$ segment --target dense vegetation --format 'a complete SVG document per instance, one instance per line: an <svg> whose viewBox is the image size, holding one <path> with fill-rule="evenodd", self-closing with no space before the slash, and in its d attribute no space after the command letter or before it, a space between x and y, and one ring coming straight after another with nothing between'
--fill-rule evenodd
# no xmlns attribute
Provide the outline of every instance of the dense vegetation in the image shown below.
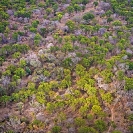
<svg viewBox="0 0 133 133"><path fill-rule="evenodd" d="M0 3L0 86L0 132L7 133L29 132L68 133L133 133L133 74L133 28L133 0L70 0L14 0L1 0Z"/></svg>

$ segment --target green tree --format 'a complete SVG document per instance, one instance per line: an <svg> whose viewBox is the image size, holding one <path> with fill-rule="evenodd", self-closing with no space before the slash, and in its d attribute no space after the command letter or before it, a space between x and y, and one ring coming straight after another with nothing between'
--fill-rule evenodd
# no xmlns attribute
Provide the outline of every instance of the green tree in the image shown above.
<svg viewBox="0 0 133 133"><path fill-rule="evenodd" d="M73 49L73 47L71 43L68 42L66 43L62 46L62 50L66 53L66 52L74 50Z"/></svg>
<svg viewBox="0 0 133 133"><path fill-rule="evenodd" d="M96 1L94 1L93 4L96 8L98 6L98 2Z"/></svg>
<svg viewBox="0 0 133 133"><path fill-rule="evenodd" d="M38 20L34 20L32 23L32 27L37 28L37 27L39 23L39 21Z"/></svg>
<svg viewBox="0 0 133 133"><path fill-rule="evenodd" d="M16 74L16 76L22 77L26 75L26 73L24 69L22 68L17 68L14 73Z"/></svg>
<svg viewBox="0 0 133 133"><path fill-rule="evenodd" d="M16 42L18 38L18 33L16 32L15 31L12 35L12 37Z"/></svg>
<svg viewBox="0 0 133 133"><path fill-rule="evenodd" d="M59 126L54 126L52 129L52 133L60 133L61 131L61 127Z"/></svg>
<svg viewBox="0 0 133 133"><path fill-rule="evenodd" d="M94 19L94 15L90 13L86 13L83 17L83 19L87 21L87 22L93 19Z"/></svg>
<svg viewBox="0 0 133 133"><path fill-rule="evenodd" d="M102 98L105 102L110 103L112 102L113 98L111 94L112 93L107 92L109 93L105 93L101 95Z"/></svg>
<svg viewBox="0 0 133 133"><path fill-rule="evenodd" d="M78 118L75 118L74 122L76 126L80 127L85 125L86 123L86 121L80 117L76 117Z"/></svg>
<svg viewBox="0 0 133 133"><path fill-rule="evenodd" d="M93 110L91 111L95 114L101 114L102 110L102 108L98 105L93 105L91 110Z"/></svg>
<svg viewBox="0 0 133 133"><path fill-rule="evenodd" d="M96 95L97 89L95 87L91 87L91 85L87 84L85 84L84 90L86 90L88 95Z"/></svg>
<svg viewBox="0 0 133 133"><path fill-rule="evenodd" d="M9 102L10 98L10 96L5 95L0 97L0 102L4 103L5 106L7 106L7 102Z"/></svg>
<svg viewBox="0 0 133 133"><path fill-rule="evenodd" d="M76 12L77 13L79 11L81 11L81 7L77 4L74 4L74 9Z"/></svg>
<svg viewBox="0 0 133 133"><path fill-rule="evenodd" d="M122 26L122 25L121 21L117 20L113 22L112 25L117 26Z"/></svg>
<svg viewBox="0 0 133 133"><path fill-rule="evenodd" d="M85 73L86 68L81 65L82 64L77 64L76 66L75 73L76 71L76 75L81 76L83 76Z"/></svg>
<svg viewBox="0 0 133 133"><path fill-rule="evenodd" d="M46 28L41 28L40 30L40 34L44 37L46 37L47 32L48 32Z"/></svg>
<svg viewBox="0 0 133 133"><path fill-rule="evenodd" d="M70 14L74 12L74 10L73 6L68 6L67 8L67 12Z"/></svg>
<svg viewBox="0 0 133 133"><path fill-rule="evenodd" d="M94 124L95 124L95 128L100 132L98 133L103 133L107 128L107 127L106 123L102 120L96 120Z"/></svg>
<svg viewBox="0 0 133 133"><path fill-rule="evenodd" d="M125 87L123 87L127 90L129 90L133 89L133 78L129 78L125 77Z"/></svg>
<svg viewBox="0 0 133 133"><path fill-rule="evenodd" d="M74 31L76 27L74 22L72 20L68 20L66 24L68 27L71 33L72 32Z"/></svg>

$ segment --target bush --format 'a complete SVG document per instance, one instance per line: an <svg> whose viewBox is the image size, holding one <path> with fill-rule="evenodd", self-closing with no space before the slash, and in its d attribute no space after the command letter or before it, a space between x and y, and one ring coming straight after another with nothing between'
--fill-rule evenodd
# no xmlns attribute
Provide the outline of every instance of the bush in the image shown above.
<svg viewBox="0 0 133 133"><path fill-rule="evenodd" d="M128 64L129 66L129 70L133 70L133 62L129 62Z"/></svg>
<svg viewBox="0 0 133 133"><path fill-rule="evenodd" d="M52 129L52 133L60 133L61 129L61 127L59 126L54 126Z"/></svg>
<svg viewBox="0 0 133 133"><path fill-rule="evenodd" d="M84 20L89 21L93 19L94 17L94 15L90 13L86 13L83 17Z"/></svg>
<svg viewBox="0 0 133 133"><path fill-rule="evenodd" d="M126 90L130 90L133 89L133 78L127 78L126 76L125 81L125 88Z"/></svg>

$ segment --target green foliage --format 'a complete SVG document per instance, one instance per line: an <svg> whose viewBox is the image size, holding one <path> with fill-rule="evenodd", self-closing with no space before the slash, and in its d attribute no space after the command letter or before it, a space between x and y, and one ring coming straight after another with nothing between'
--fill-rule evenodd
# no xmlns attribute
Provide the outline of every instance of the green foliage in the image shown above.
<svg viewBox="0 0 133 133"><path fill-rule="evenodd" d="M30 27L29 31L30 29L30 32L37 33L37 29L33 27Z"/></svg>
<svg viewBox="0 0 133 133"><path fill-rule="evenodd" d="M131 73L133 69L132 54L128 53L127 49L132 50L131 41L129 40L132 33L133 21L133 1L119 0L103 0L111 4L110 9L104 11L106 12L101 16L108 22L104 25L104 20L99 19L98 15L94 15L93 11L87 12L86 5L90 0L71 0L68 5L68 0L47 0L43 1L31 0L0 0L0 32L2 33L0 36L0 43L2 44L6 43L6 45L1 45L0 50L0 105L6 105L13 102L13 104L17 102L19 103L17 104L19 111L23 108L21 103L29 103L34 108L41 109L45 114L48 113L48 119L51 117L50 121L53 127L49 127L49 123L46 119L46 124L36 119L35 118L35 114L33 114L32 122L25 124L30 124L25 126L25 131L39 132L40 130L45 128L45 132L54 133L67 132L66 129L75 128L75 132L80 133L102 133L108 131L108 126L105 121L111 124L112 128L110 131L113 133L120 133L120 131L115 130L116 126L113 121L111 123L104 112L106 107L111 105L117 96L107 90L105 92L103 89L97 88L98 83L97 81L97 77L102 77L103 81L100 82L105 83L112 87L113 83L125 83L124 86L125 90L129 90L133 89L133 79ZM29 24L23 24L19 22L12 22L12 20L16 18L8 16L7 10L13 10L15 17L24 19L25 17L29 19ZM33 55L31 52L34 52L41 63L41 68L35 68L31 66L29 58ZM55 57L53 60L44 60L37 54L40 49L42 49L46 56ZM30 37L29 35L30 31L36 34L32 41L35 45L30 47L23 43L28 42ZM119 63L123 63L130 67L126 71L120 70ZM101 36L98 35L99 29L104 27L108 30ZM22 44L14 44L10 43L10 39L14 42L18 42L19 36L23 36L22 40ZM32 15L32 12L37 9L41 10L41 16L36 14ZM48 24L40 28L44 19L49 20ZM93 3L95 10L99 3L99 0L94 0ZM50 47L50 50L44 46L52 42L55 46ZM68 26L68 31L64 32L63 28L64 24ZM69 15L69 20L65 23L65 18L67 12ZM69 123L69 112L72 118L72 122ZM113 14L118 15L119 20L115 19ZM131 133L133 130L132 124L129 128ZM132 114L128 121L132 122ZM5 39L9 40L9 46L6 42ZM127 55L127 59L122 58ZM22 30L20 32L20 25ZM27 53L30 48L29 54ZM58 23L55 21L61 21ZM33 47L36 45L39 47Z"/></svg>
<svg viewBox="0 0 133 133"><path fill-rule="evenodd" d="M124 79L124 75L125 76L123 71L119 70L117 73L118 80L120 80L120 81Z"/></svg>
<svg viewBox="0 0 133 133"><path fill-rule="evenodd" d="M36 125L36 126L40 128L44 126L44 123L39 120L36 119L32 122L32 126Z"/></svg>
<svg viewBox="0 0 133 133"><path fill-rule="evenodd" d="M22 77L26 75L26 73L24 69L22 68L17 68L14 73L16 74L16 76Z"/></svg>
<svg viewBox="0 0 133 133"><path fill-rule="evenodd" d="M70 14L74 12L74 10L73 6L68 6L67 8L67 12Z"/></svg>
<svg viewBox="0 0 133 133"><path fill-rule="evenodd" d="M108 19L107 17L107 22L109 23L113 21L113 18L109 17Z"/></svg>
<svg viewBox="0 0 133 133"><path fill-rule="evenodd" d="M83 126L79 128L78 129L78 133L99 133L92 127Z"/></svg>
<svg viewBox="0 0 133 133"><path fill-rule="evenodd" d="M90 13L86 13L83 17L84 20L89 21L93 19L94 19L94 15Z"/></svg>
<svg viewBox="0 0 133 133"><path fill-rule="evenodd" d="M115 130L112 132L110 133L121 133L121 131Z"/></svg>
<svg viewBox="0 0 133 133"><path fill-rule="evenodd" d="M101 96L103 100L104 101L108 103L111 103L113 99L112 95L110 94L112 93L107 92L109 93L105 93L101 95Z"/></svg>
<svg viewBox="0 0 133 133"><path fill-rule="evenodd" d="M92 112L95 114L101 114L102 110L102 108L98 105L93 105L92 108Z"/></svg>
<svg viewBox="0 0 133 133"><path fill-rule="evenodd" d="M122 26L122 23L118 20L117 20L113 22L112 25L117 26Z"/></svg>
<svg viewBox="0 0 133 133"><path fill-rule="evenodd" d="M37 28L37 27L39 23L39 21L38 20L34 20L32 23L32 27Z"/></svg>
<svg viewBox="0 0 133 133"><path fill-rule="evenodd" d="M15 16L19 17L23 17L24 18L25 17L30 18L31 16L31 12L26 10L25 8L22 9L15 12Z"/></svg>
<svg viewBox="0 0 133 133"><path fill-rule="evenodd" d="M113 77L113 73L109 70L103 70L101 73L102 77L103 77L105 82L108 83L109 83L113 80L111 78Z"/></svg>
<svg viewBox="0 0 133 133"><path fill-rule="evenodd" d="M65 68L70 68L72 65L72 59L68 57L69 58L64 59L62 63Z"/></svg>
<svg viewBox="0 0 133 133"><path fill-rule="evenodd" d="M61 131L61 127L59 126L54 126L52 129L52 133L60 133Z"/></svg>
<svg viewBox="0 0 133 133"><path fill-rule="evenodd" d="M74 10L77 12L81 10L81 8L78 4L74 4Z"/></svg>
<svg viewBox="0 0 133 133"><path fill-rule="evenodd" d="M77 64L76 67L75 71L78 76L83 76L85 73L86 68L79 64Z"/></svg>
<svg viewBox="0 0 133 133"><path fill-rule="evenodd" d="M129 62L128 64L129 66L129 70L133 70L133 62Z"/></svg>
<svg viewBox="0 0 133 133"><path fill-rule="evenodd" d="M106 123L102 120L97 120L95 121L95 125L96 129L100 132L98 133L103 133L103 130L104 132L107 128L107 127Z"/></svg>
<svg viewBox="0 0 133 133"><path fill-rule="evenodd" d="M133 78L131 78L125 77L125 90L129 90L133 89Z"/></svg>
<svg viewBox="0 0 133 133"><path fill-rule="evenodd" d="M6 12L2 11L0 11L0 15L1 13L0 18L1 20L5 19L3 20L8 20L9 16Z"/></svg>
<svg viewBox="0 0 133 133"><path fill-rule="evenodd" d="M21 54L20 52L16 52L13 54L13 58L17 58L16 59L20 58Z"/></svg>
<svg viewBox="0 0 133 133"><path fill-rule="evenodd" d="M87 84L85 84L84 90L86 90L88 95L96 95L97 89L95 87L91 87L91 85Z"/></svg>
<svg viewBox="0 0 133 133"><path fill-rule="evenodd" d="M98 2L96 1L93 2L93 3L95 7L98 6Z"/></svg>
<svg viewBox="0 0 133 133"><path fill-rule="evenodd" d="M85 120L79 117L75 118L74 122L76 126L80 127L85 125L86 121L85 123Z"/></svg>
<svg viewBox="0 0 133 133"><path fill-rule="evenodd" d="M72 20L68 20L66 24L68 27L71 33L72 32L74 31L76 27L74 22Z"/></svg>
<svg viewBox="0 0 133 133"><path fill-rule="evenodd" d="M41 28L40 30L40 34L45 37L47 33L48 32L46 28Z"/></svg>
<svg viewBox="0 0 133 133"><path fill-rule="evenodd" d="M66 52L64 53L69 52L73 50L73 48L72 44L68 42L69 43L65 43L62 47L62 51Z"/></svg>
<svg viewBox="0 0 133 133"><path fill-rule="evenodd" d="M16 32L14 32L12 36L12 37L16 42L18 38L18 33Z"/></svg>

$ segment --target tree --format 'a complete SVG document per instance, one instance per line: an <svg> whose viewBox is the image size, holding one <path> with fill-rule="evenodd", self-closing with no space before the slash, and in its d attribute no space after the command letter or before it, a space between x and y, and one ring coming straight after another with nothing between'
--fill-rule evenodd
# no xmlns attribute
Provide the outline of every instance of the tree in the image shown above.
<svg viewBox="0 0 133 133"><path fill-rule="evenodd" d="M121 70L120 69L117 73L117 77L119 81L122 81L124 78L124 72Z"/></svg>
<svg viewBox="0 0 133 133"><path fill-rule="evenodd" d="M67 8L67 12L70 14L74 12L74 10L73 6L68 6Z"/></svg>
<svg viewBox="0 0 133 133"><path fill-rule="evenodd" d="M107 23L109 23L113 21L113 18L109 17L108 19L107 17Z"/></svg>
<svg viewBox="0 0 133 133"><path fill-rule="evenodd" d="M95 128L100 132L98 133L103 133L107 128L107 127L106 123L102 120L96 120L94 124L95 124Z"/></svg>
<svg viewBox="0 0 133 133"><path fill-rule="evenodd" d="M18 104L17 102L17 106L20 112L20 116L22 113L22 109L24 105L22 102L19 102Z"/></svg>
<svg viewBox="0 0 133 133"><path fill-rule="evenodd" d="M47 95L51 89L51 87L49 83L44 82L40 82L39 87L38 85L38 90L41 91L45 92Z"/></svg>
<svg viewBox="0 0 133 133"><path fill-rule="evenodd" d="M85 73L86 68L81 65L82 64L77 64L76 66L75 73L76 71L76 75L81 76L83 76Z"/></svg>
<svg viewBox="0 0 133 133"><path fill-rule="evenodd" d="M102 110L102 108L98 105L93 105L91 110L93 110L91 111L95 114L101 114Z"/></svg>
<svg viewBox="0 0 133 133"><path fill-rule="evenodd" d="M60 12L57 16L58 20L60 21L63 16Z"/></svg>
<svg viewBox="0 0 133 133"><path fill-rule="evenodd" d="M0 59L0 66L2 66L2 64L4 61L4 60L1 56Z"/></svg>
<svg viewBox="0 0 133 133"><path fill-rule="evenodd" d="M80 107L79 112L81 115L82 116L86 116L88 111L88 104L84 104L86 105Z"/></svg>
<svg viewBox="0 0 133 133"><path fill-rule="evenodd" d="M121 131L115 130L110 133L123 133Z"/></svg>
<svg viewBox="0 0 133 133"><path fill-rule="evenodd" d="M53 7L54 12L56 12L56 11L58 8L58 4L54 4Z"/></svg>
<svg viewBox="0 0 133 133"><path fill-rule="evenodd" d="M7 105L7 101L8 103L10 99L10 96L5 95L0 97L0 102L4 103L5 107Z"/></svg>
<svg viewBox="0 0 133 133"><path fill-rule="evenodd" d="M26 60L22 59L20 59L19 63L20 67L24 68L25 67L27 63L26 64Z"/></svg>
<svg viewBox="0 0 133 133"><path fill-rule="evenodd" d="M80 117L76 117L78 118L75 118L74 122L76 126L80 127L85 125L86 123L86 121Z"/></svg>
<svg viewBox="0 0 133 133"><path fill-rule="evenodd" d="M55 111L56 107L55 103L48 102L46 106L46 110L51 113L53 113Z"/></svg>
<svg viewBox="0 0 133 133"><path fill-rule="evenodd" d="M107 17L110 17L113 12L110 10L109 10L105 13Z"/></svg>
<svg viewBox="0 0 133 133"><path fill-rule="evenodd" d="M51 12L52 14L52 9L51 8L47 8L46 11L46 12L48 16Z"/></svg>
<svg viewBox="0 0 133 133"><path fill-rule="evenodd" d="M133 70L133 62L131 60L128 64L129 66L129 70Z"/></svg>
<svg viewBox="0 0 133 133"><path fill-rule="evenodd" d="M93 127L81 126L83 127L79 127L78 129L78 133L98 133Z"/></svg>
<svg viewBox="0 0 133 133"><path fill-rule="evenodd" d="M66 24L71 32L73 32L74 31L76 27L74 22L72 20L68 20Z"/></svg>
<svg viewBox="0 0 133 133"><path fill-rule="evenodd" d="M46 37L47 31L47 29L45 28L41 28L40 30L40 34L44 37Z"/></svg>
<svg viewBox="0 0 133 133"><path fill-rule="evenodd" d="M39 21L38 20L34 20L32 23L32 27L37 28L37 27L39 23Z"/></svg>
<svg viewBox="0 0 133 133"><path fill-rule="evenodd" d="M86 5L89 1L87 0L82 0L82 4Z"/></svg>
<svg viewBox="0 0 133 133"><path fill-rule="evenodd" d="M26 73L24 69L22 68L17 68L14 73L16 74L16 76L22 77L26 75Z"/></svg>
<svg viewBox="0 0 133 133"><path fill-rule="evenodd" d="M73 64L72 60L69 56L68 58L66 58L62 61L62 65L66 68L70 68Z"/></svg>
<svg viewBox="0 0 133 133"><path fill-rule="evenodd" d="M112 102L113 98L111 94L112 93L107 92L109 93L105 93L101 95L102 98L105 102L110 103Z"/></svg>
<svg viewBox="0 0 133 133"><path fill-rule="evenodd" d="M16 32L15 31L12 35L12 37L16 42L18 38L18 33Z"/></svg>
<svg viewBox="0 0 133 133"><path fill-rule="evenodd" d="M117 26L122 26L122 25L121 21L117 20L113 22L112 25Z"/></svg>
<svg viewBox="0 0 133 133"><path fill-rule="evenodd" d="M20 52L16 52L13 54L13 58L18 59L20 58L21 54Z"/></svg>
<svg viewBox="0 0 133 133"><path fill-rule="evenodd" d="M86 13L83 17L83 19L87 21L87 22L93 19L94 17L94 15L90 13Z"/></svg>
<svg viewBox="0 0 133 133"><path fill-rule="evenodd" d="M96 1L92 3L94 4L93 5L96 7L98 6L98 2Z"/></svg>
<svg viewBox="0 0 133 133"><path fill-rule="evenodd" d="M71 43L68 42L66 43L62 46L62 50L66 53L66 52L74 50L73 49L73 47Z"/></svg>
<svg viewBox="0 0 133 133"><path fill-rule="evenodd" d="M124 88L127 90L129 90L133 89L133 78L129 78L125 77L125 84Z"/></svg>
<svg viewBox="0 0 133 133"><path fill-rule="evenodd" d="M81 11L81 7L77 4L74 4L74 9L76 12L77 13L79 11Z"/></svg>
<svg viewBox="0 0 133 133"><path fill-rule="evenodd" d="M96 95L97 89L95 87L91 87L91 85L87 84L85 84L84 90L86 90L88 95Z"/></svg>
<svg viewBox="0 0 133 133"><path fill-rule="evenodd" d="M78 133L88 133L88 127L87 126L83 126L79 128L78 129Z"/></svg>
<svg viewBox="0 0 133 133"><path fill-rule="evenodd" d="M60 133L61 131L61 127L59 126L54 126L52 129L52 133Z"/></svg>

